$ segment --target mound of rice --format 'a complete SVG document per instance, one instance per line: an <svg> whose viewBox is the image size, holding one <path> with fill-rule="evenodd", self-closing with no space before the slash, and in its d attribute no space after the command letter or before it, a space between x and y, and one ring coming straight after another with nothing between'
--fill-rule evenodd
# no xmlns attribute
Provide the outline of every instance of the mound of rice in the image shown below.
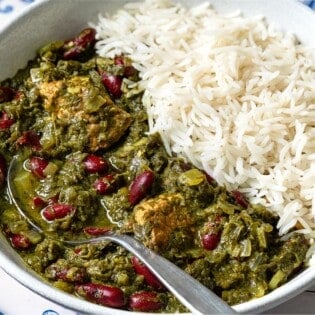
<svg viewBox="0 0 315 315"><path fill-rule="evenodd" d="M301 228L300 232L315 237L315 215L315 66L310 53L290 34L282 34L258 16L245 18L238 13L223 16L218 14L206 3L189 9L166 0L148 0L140 3L130 3L111 17L100 16L96 29L98 38L97 49L100 55L111 57L122 54L130 56L142 79L141 84L145 91L143 100L147 107L151 132L159 132L168 151L184 156L198 167L203 168L221 184L231 189L238 189L246 194L253 203L261 203L279 214L280 218L278 225L281 235L297 224Z"/></svg>

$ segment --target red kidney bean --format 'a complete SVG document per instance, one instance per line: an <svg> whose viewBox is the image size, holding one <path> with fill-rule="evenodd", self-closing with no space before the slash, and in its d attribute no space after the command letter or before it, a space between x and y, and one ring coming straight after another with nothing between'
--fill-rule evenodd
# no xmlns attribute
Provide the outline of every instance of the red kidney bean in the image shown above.
<svg viewBox="0 0 315 315"><path fill-rule="evenodd" d="M105 173L108 169L108 164L103 158L93 154L91 154L87 156L83 162L84 164L84 166L87 172L91 174L96 173L100 173L98 174Z"/></svg>
<svg viewBox="0 0 315 315"><path fill-rule="evenodd" d="M106 306L117 308L123 307L126 303L126 301L124 293L121 289L116 287L93 283L88 283L84 284L80 284L75 286L75 290L77 294L81 296L90 301Z"/></svg>
<svg viewBox="0 0 315 315"><path fill-rule="evenodd" d="M135 74L136 73L136 69L132 66L125 65L125 61L123 56L116 56L114 59L114 64L120 66L124 67L123 77L129 77Z"/></svg>
<svg viewBox="0 0 315 315"><path fill-rule="evenodd" d="M154 180L154 174L151 170L147 170L137 176L131 184L129 188L129 202L133 205L137 204L137 203L147 195L153 184Z"/></svg>
<svg viewBox="0 0 315 315"><path fill-rule="evenodd" d="M40 197L39 196L35 196L33 199L33 206L36 208L41 208L47 205L47 202Z"/></svg>
<svg viewBox="0 0 315 315"><path fill-rule="evenodd" d="M219 233L211 233L203 235L201 239L202 245L204 249L209 250L214 250L218 245L220 241L221 237L221 233L217 232Z"/></svg>
<svg viewBox="0 0 315 315"><path fill-rule="evenodd" d="M49 163L46 159L36 156L34 156L29 159L29 169L33 174L39 178L44 178L45 176L45 169Z"/></svg>
<svg viewBox="0 0 315 315"><path fill-rule="evenodd" d="M57 194L53 196L48 199L48 204L51 204L58 203L59 197L59 193L57 193Z"/></svg>
<svg viewBox="0 0 315 315"><path fill-rule="evenodd" d="M14 100L13 99L15 95L15 90L12 89L12 88L4 86L0 86L0 103L4 102L8 102L12 100Z"/></svg>
<svg viewBox="0 0 315 315"><path fill-rule="evenodd" d="M124 74L123 72L124 77L128 77L127 78L132 76L136 73L136 69L132 66L125 66L124 69Z"/></svg>
<svg viewBox="0 0 315 315"><path fill-rule="evenodd" d="M33 149L31 150L37 151L41 149L40 138L40 137L36 132L32 131L26 131L17 139L16 144L18 145L25 146L29 146Z"/></svg>
<svg viewBox="0 0 315 315"><path fill-rule="evenodd" d="M13 234L10 238L11 243L14 248L22 250L24 249L28 249L31 245L31 243L29 239L25 236L21 234Z"/></svg>
<svg viewBox="0 0 315 315"><path fill-rule="evenodd" d="M79 35L72 40L68 41L64 46L64 51L63 58L66 60L75 59L79 58L82 54L83 53L89 49L94 47L96 41L95 38L96 33L95 29L91 28L87 28L83 30L82 30Z"/></svg>
<svg viewBox="0 0 315 315"><path fill-rule="evenodd" d="M84 48L81 46L73 46L73 47L65 51L63 55L63 59L68 60L76 59L84 52Z"/></svg>
<svg viewBox="0 0 315 315"><path fill-rule="evenodd" d="M129 306L133 311L148 312L152 311L156 311L162 308L163 304L156 293L147 291L143 291L141 292L136 292L131 295L129 299Z"/></svg>
<svg viewBox="0 0 315 315"><path fill-rule="evenodd" d="M105 176L97 179L94 183L93 187L95 188L98 194L103 195L109 194L113 192L115 188L115 179L113 175L109 174Z"/></svg>
<svg viewBox="0 0 315 315"><path fill-rule="evenodd" d="M160 291L164 291L165 289L164 285L160 282L158 278L150 271L148 267L141 262L137 257L133 256L131 260L134 270L136 273L143 276L147 284L156 290Z"/></svg>
<svg viewBox="0 0 315 315"><path fill-rule="evenodd" d="M102 80L102 81L104 85L108 91L110 93L115 97L120 97L122 94L121 85L122 87L122 80L121 76L115 75L110 74L106 72L103 72L101 76Z"/></svg>
<svg viewBox="0 0 315 315"><path fill-rule="evenodd" d="M237 204L238 204L242 207L246 209L248 207L249 203L247 199L244 194L237 190L233 190L232 192L231 190L231 193Z"/></svg>
<svg viewBox="0 0 315 315"><path fill-rule="evenodd" d="M87 47L94 47L96 40L95 38L96 34L96 30L92 28L84 28L74 40L74 42L76 45L80 45L86 48Z"/></svg>
<svg viewBox="0 0 315 315"><path fill-rule="evenodd" d="M66 204L59 203L55 203L49 205L42 210L42 215L46 220L51 221L55 220L56 219L61 219L66 217L66 216L71 214L75 212L75 208L73 206Z"/></svg>
<svg viewBox="0 0 315 315"><path fill-rule="evenodd" d="M6 161L4 157L0 154L0 188L2 187L5 181L5 180L7 169Z"/></svg>
<svg viewBox="0 0 315 315"><path fill-rule="evenodd" d="M11 118L9 118L8 114L6 112L2 112L0 118L0 129L3 130L8 129L13 125L15 121Z"/></svg>
<svg viewBox="0 0 315 315"><path fill-rule="evenodd" d="M96 236L103 235L110 231L111 231L111 229L107 227L97 227L89 226L91 227L86 227L84 228L84 232L89 235Z"/></svg>

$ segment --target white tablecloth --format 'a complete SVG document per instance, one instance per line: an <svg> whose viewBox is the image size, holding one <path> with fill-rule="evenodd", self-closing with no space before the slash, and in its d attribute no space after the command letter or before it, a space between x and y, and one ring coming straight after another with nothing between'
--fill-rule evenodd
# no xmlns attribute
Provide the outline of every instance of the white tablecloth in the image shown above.
<svg viewBox="0 0 315 315"><path fill-rule="evenodd" d="M9 276L0 268L0 315L75 315L79 315L79 314L54 303L34 293L20 284ZM267 314L315 314L315 286L314 288L314 292L310 291L306 292L278 307L266 313ZM29 5L35 2L37 0L0 0L0 30L12 20L14 19L16 15ZM303 0L304 3L315 9L315 1ZM65 2L70 0L61 0Z"/></svg>

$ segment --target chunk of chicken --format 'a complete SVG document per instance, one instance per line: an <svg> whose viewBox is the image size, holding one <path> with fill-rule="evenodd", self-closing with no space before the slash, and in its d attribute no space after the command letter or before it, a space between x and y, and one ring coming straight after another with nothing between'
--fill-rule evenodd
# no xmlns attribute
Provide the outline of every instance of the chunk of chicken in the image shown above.
<svg viewBox="0 0 315 315"><path fill-rule="evenodd" d="M164 250L169 247L170 242L177 232L181 232L181 235L187 234L192 235L194 229L193 226L193 222L187 210L183 197L177 193L171 194L162 194L144 201L139 204L134 208L133 229L136 236L138 238L148 247L157 251Z"/></svg>
<svg viewBox="0 0 315 315"><path fill-rule="evenodd" d="M82 120L86 122L86 130L84 131L88 136L88 146L91 152L103 148L107 148L111 145L119 140L131 124L131 118L130 114L114 104L103 88L95 85L89 76L74 76L66 79L47 82L40 82L38 85L39 92L43 100L44 109L51 113L51 118L62 124L71 124Z"/></svg>

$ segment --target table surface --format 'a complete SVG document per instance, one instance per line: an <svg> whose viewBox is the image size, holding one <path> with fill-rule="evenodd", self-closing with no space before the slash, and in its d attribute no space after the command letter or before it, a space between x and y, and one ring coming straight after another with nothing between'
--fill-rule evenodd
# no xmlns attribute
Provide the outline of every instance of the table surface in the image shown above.
<svg viewBox="0 0 315 315"><path fill-rule="evenodd" d="M32 315L79 315L79 314L54 303L34 293L20 284L8 275L0 268L0 315L17 315L21 314ZM310 290L305 292L285 303L265 313L266 314L315 314L315 286ZM0 30L8 23L15 18L16 15L36 0L0 0ZM301 1L315 9L315 1L305 0ZM18 303L16 303L16 297L18 297Z"/></svg>

